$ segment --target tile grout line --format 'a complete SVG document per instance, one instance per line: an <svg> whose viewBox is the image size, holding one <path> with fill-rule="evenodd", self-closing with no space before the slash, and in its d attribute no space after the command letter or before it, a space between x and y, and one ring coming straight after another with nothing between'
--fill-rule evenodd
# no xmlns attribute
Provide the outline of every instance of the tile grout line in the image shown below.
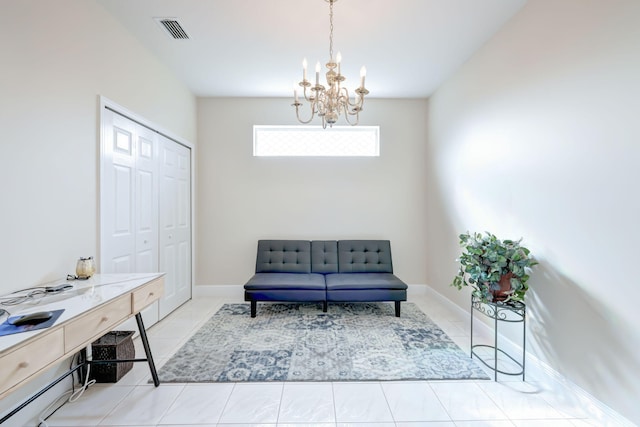
<svg viewBox="0 0 640 427"><path fill-rule="evenodd" d="M440 396L437 392L432 386L430 380L425 383L427 384L429 388L435 396L438 402L446 413L449 418L449 419L455 426L455 422L449 411L442 401L441 397Z"/></svg>
<svg viewBox="0 0 640 427"><path fill-rule="evenodd" d="M276 422L275 420L276 426L279 424L281 409L282 411L282 403L284 395L284 382L282 382L282 385L280 393L280 397L278 405L278 410L276 416Z"/></svg>
<svg viewBox="0 0 640 427"><path fill-rule="evenodd" d="M393 411L389 402L389 399L382 384L382 382L378 382L378 386L379 386L383 395L393 422L395 426L397 423Z"/></svg>
<svg viewBox="0 0 640 427"><path fill-rule="evenodd" d="M504 420L508 420L512 425L516 426L516 424L514 420L505 412L503 408L496 399L494 399L488 391L482 386L485 384L480 384L476 383L476 385L489 399L498 409L502 415L503 415L507 418Z"/></svg>
<svg viewBox="0 0 640 427"><path fill-rule="evenodd" d="M127 397L133 393L137 386L138 385L134 385L132 386L123 386L131 389L127 392L128 393L123 394L121 398L113 405L113 407L106 415L102 416L100 420L95 425L96 427L101 425L104 420L108 418Z"/></svg>
<svg viewBox="0 0 640 427"><path fill-rule="evenodd" d="M334 388L335 382L331 382L331 390L333 407L334 417L334 425L337 426L338 422L337 412L335 394L335 390Z"/></svg>
<svg viewBox="0 0 640 427"><path fill-rule="evenodd" d="M162 423L163 418L167 415L169 410L178 399L180 395L184 392L186 388L186 384L182 384L183 385L180 385L181 389L179 393L175 396L173 400L169 403L167 405L158 419L158 421L155 425L161 425ZM145 387L143 386L135 386L138 387Z"/></svg>
<svg viewBox="0 0 640 427"><path fill-rule="evenodd" d="M215 425L221 424L222 418L224 414L228 404L231 399L231 397L236 388L236 385L239 383L234 382L233 384L232 382L232 387L221 410L217 420L216 421Z"/></svg>

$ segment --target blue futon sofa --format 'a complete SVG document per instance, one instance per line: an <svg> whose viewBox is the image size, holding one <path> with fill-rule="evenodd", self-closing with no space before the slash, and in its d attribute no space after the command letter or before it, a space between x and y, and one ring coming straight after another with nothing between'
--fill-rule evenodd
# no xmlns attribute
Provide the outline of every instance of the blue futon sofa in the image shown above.
<svg viewBox="0 0 640 427"><path fill-rule="evenodd" d="M400 318L400 303L407 300L407 285L393 274L390 244L389 240L346 240L334 241L278 240L259 240L258 245L255 273L245 285L245 301L251 301L251 317L256 317L257 301L286 302L321 302L326 313L328 302L360 302L391 301L395 302L395 315Z"/></svg>

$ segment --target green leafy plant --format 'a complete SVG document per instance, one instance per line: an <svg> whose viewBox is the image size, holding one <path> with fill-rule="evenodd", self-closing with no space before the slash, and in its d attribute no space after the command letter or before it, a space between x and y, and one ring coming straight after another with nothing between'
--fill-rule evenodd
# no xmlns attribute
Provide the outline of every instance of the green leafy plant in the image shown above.
<svg viewBox="0 0 640 427"><path fill-rule="evenodd" d="M474 296L483 302L493 302L497 300L507 301L522 301L527 290L530 268L538 263L532 257L529 250L520 244L522 240L501 240L489 232L472 234L468 232L459 236L459 244L464 249L459 259L460 268L451 285L460 289L464 286L472 286ZM498 296L501 286L501 282L510 284L510 289L504 292L504 297Z"/></svg>

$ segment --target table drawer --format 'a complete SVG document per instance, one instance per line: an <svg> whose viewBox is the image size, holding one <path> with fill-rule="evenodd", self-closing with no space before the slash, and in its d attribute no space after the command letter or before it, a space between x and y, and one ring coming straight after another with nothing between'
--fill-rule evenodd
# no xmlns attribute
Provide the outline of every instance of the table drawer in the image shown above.
<svg viewBox="0 0 640 427"><path fill-rule="evenodd" d="M54 362L64 354L63 337L63 330L59 329L37 338L29 344L3 356L0 360L1 369L0 372L0 395L12 388L19 385L25 380L47 367Z"/></svg>
<svg viewBox="0 0 640 427"><path fill-rule="evenodd" d="M129 295L125 295L95 310L88 314L73 320L69 324L64 327L64 344L65 354L82 347L103 335L128 317L131 313L131 305Z"/></svg>
<svg viewBox="0 0 640 427"><path fill-rule="evenodd" d="M151 282L132 293L132 312L137 313L161 297L164 293L164 278L162 277Z"/></svg>

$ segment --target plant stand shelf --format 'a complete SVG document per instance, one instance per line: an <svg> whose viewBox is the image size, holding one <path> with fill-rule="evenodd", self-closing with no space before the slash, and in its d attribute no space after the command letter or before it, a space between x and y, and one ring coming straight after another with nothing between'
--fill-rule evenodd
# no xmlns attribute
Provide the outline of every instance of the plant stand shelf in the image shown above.
<svg viewBox="0 0 640 427"><path fill-rule="evenodd" d="M484 303L472 295L471 300L471 328L470 332L471 348L471 357L475 356L479 360L486 366L494 372L494 381L497 381L497 377L498 373L514 376L522 376L522 380L525 381L525 365L526 323L526 305L521 302L511 302L505 303L499 302ZM522 358L518 360L499 347L498 342L498 327L501 322L516 323L522 323ZM492 319L494 324L494 334L493 345L479 344L474 344L473 326L474 320L474 312L478 312ZM508 371L500 369L498 365L498 357L499 353L505 356L513 362L516 369ZM486 361L475 349L483 348L492 350L494 359L493 365Z"/></svg>

